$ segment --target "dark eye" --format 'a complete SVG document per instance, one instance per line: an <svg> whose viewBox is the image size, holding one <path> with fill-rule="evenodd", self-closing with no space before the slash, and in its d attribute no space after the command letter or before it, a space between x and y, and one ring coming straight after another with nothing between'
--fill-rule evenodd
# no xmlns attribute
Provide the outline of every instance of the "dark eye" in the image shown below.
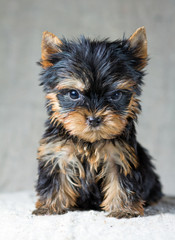
<svg viewBox="0 0 175 240"><path fill-rule="evenodd" d="M80 98L80 95L78 91L76 90L70 90L69 93L70 98L76 100Z"/></svg>
<svg viewBox="0 0 175 240"><path fill-rule="evenodd" d="M120 100L122 96L122 92L120 91L116 91L111 95L111 99L115 101L119 101Z"/></svg>

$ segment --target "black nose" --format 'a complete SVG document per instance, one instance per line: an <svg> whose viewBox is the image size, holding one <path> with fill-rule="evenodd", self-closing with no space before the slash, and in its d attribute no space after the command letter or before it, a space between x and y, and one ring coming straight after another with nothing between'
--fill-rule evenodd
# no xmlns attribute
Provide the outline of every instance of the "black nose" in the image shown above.
<svg viewBox="0 0 175 240"><path fill-rule="evenodd" d="M102 120L100 117L95 117L91 116L87 118L87 120L88 124L92 127L96 127L99 126Z"/></svg>

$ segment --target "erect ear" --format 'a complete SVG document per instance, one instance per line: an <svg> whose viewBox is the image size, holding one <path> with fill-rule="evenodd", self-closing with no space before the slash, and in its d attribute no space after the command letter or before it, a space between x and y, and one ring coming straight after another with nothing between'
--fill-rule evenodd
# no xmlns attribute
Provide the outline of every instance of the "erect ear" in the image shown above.
<svg viewBox="0 0 175 240"><path fill-rule="evenodd" d="M147 62L147 41L145 27L140 27L142 28L139 28L133 33L129 39L130 45L130 46L133 50L136 57L140 58L142 61L142 65L141 63L140 69L144 68L146 66Z"/></svg>
<svg viewBox="0 0 175 240"><path fill-rule="evenodd" d="M40 62L43 68L45 68L49 67L53 65L49 60L50 55L56 53L60 51L59 48L59 47L62 43L55 35L47 31L43 32L41 47L41 62Z"/></svg>

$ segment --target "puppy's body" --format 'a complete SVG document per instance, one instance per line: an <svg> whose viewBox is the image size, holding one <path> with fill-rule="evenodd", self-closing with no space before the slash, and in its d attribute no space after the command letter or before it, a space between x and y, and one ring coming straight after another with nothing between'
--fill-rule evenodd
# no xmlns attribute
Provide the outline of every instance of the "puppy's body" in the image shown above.
<svg viewBox="0 0 175 240"><path fill-rule="evenodd" d="M147 63L147 52L146 37L144 28L140 28L127 40L111 42L107 40L101 41L93 41L83 38L76 42L69 42L64 39L60 40L54 35L47 32L43 35L41 64L43 68L41 82L46 93L47 107L49 118L46 124L46 130L38 150L39 170L39 175L36 189L39 197L34 214L61 214L69 210L78 209L88 209L105 210L112 216L119 218L143 215L144 211L143 206L158 201L162 196L160 183L158 177L154 172L150 157L147 152L136 140L135 122L140 111L140 105L137 97L140 95L143 75L143 69Z"/></svg>

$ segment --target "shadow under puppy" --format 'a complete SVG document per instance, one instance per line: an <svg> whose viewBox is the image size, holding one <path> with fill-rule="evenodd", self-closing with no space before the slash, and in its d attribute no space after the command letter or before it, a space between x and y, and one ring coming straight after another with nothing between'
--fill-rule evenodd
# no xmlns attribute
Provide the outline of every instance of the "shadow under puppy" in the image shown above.
<svg viewBox="0 0 175 240"><path fill-rule="evenodd" d="M145 149L137 142L135 124L138 115L141 109L138 97L141 93L142 79L144 75L143 70L147 63L147 43L145 30L142 26L130 38L111 42L107 39L102 41L92 40L82 37L76 41L61 40L51 33L44 31L42 42L42 55L40 63L43 69L41 73L41 83L46 94L48 118L46 125L46 130L40 142L40 146L38 150L38 158L39 164L36 190L39 198L36 204L36 209L33 213L37 215L46 214L62 214L69 210L80 209L88 209L103 210L109 212L109 216L118 218L125 217L133 217L144 214L144 206L158 201L162 196L160 180L153 170L154 168L151 162L151 158Z"/></svg>

